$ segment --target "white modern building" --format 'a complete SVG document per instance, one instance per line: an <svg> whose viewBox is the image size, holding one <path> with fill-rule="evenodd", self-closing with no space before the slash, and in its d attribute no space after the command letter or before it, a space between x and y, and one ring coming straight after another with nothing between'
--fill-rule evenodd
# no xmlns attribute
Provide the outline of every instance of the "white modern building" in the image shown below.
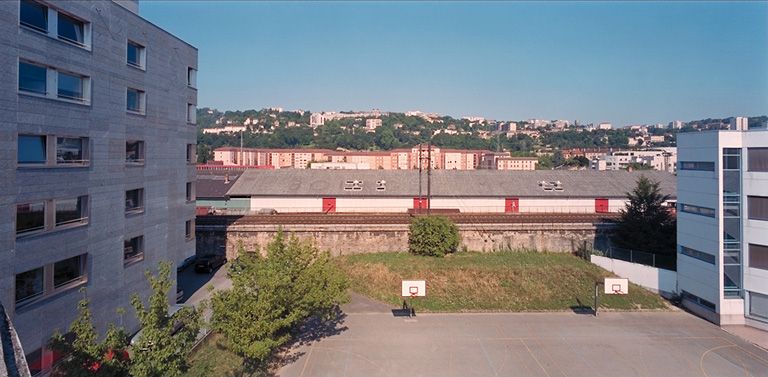
<svg viewBox="0 0 768 377"><path fill-rule="evenodd" d="M3 69L0 82L0 245L0 300L14 323L33 376L44 372L62 356L45 347L56 330L65 333L78 313L78 303L83 297L79 288L86 288L96 330L102 334L110 322L123 325L130 333L139 327L130 303L132 293L145 298L152 292L143 272L156 269L160 261L180 262L195 253L195 212L196 90L197 49L139 16L137 1L66 1L0 1L0 65ZM127 309L125 316L117 317L117 308ZM176 272L174 268L170 274L175 287ZM175 292L169 293L169 302L175 298Z"/></svg>
<svg viewBox="0 0 768 377"><path fill-rule="evenodd" d="M742 324L768 329L768 129L755 130L725 130L678 134L679 167L678 172L678 287L686 307L713 322L721 325Z"/></svg>
<svg viewBox="0 0 768 377"><path fill-rule="evenodd" d="M594 170L626 170L630 164L635 163L647 165L656 170L666 171L670 173L675 173L677 168L677 153L675 147L665 147L646 150L626 150L614 151L599 158L592 160L590 168Z"/></svg>

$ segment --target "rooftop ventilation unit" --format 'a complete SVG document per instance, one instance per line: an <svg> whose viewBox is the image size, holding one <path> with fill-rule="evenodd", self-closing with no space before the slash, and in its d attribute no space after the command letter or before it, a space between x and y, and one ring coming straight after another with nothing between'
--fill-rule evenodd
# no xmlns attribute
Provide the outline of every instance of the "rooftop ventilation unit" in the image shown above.
<svg viewBox="0 0 768 377"><path fill-rule="evenodd" d="M378 180L377 183L376 190L379 191L385 191L386 189L386 181L384 180Z"/></svg>
<svg viewBox="0 0 768 377"><path fill-rule="evenodd" d="M541 181L537 184L545 191L564 191L563 184L559 181Z"/></svg>
<svg viewBox="0 0 768 377"><path fill-rule="evenodd" d="M347 191L361 191L363 187L363 181L361 180L346 180L344 184L344 190Z"/></svg>

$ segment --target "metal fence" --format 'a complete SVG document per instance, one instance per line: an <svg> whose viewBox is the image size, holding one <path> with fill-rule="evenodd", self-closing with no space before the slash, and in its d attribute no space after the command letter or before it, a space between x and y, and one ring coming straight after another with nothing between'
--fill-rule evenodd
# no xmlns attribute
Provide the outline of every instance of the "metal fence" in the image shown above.
<svg viewBox="0 0 768 377"><path fill-rule="evenodd" d="M676 255L657 254L641 251L621 248L613 246L609 246L601 250L594 250L593 254L634 263L676 271Z"/></svg>

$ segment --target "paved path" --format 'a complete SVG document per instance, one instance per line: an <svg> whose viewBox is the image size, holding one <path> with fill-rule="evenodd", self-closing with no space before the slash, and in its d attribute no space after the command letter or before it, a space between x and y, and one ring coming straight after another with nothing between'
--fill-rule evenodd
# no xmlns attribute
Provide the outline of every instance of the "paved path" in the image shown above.
<svg viewBox="0 0 768 377"><path fill-rule="evenodd" d="M556 313L442 314L419 314L415 320L393 316L388 306L355 296L351 304L344 307L346 316L338 327L346 329L337 334L294 349L295 360L279 370L279 375L287 377L322 376L452 376L463 377L474 376L609 377L622 376L719 377L740 376L768 377L768 353L736 337L705 321L683 312L633 313L602 313L597 317L569 312Z"/></svg>

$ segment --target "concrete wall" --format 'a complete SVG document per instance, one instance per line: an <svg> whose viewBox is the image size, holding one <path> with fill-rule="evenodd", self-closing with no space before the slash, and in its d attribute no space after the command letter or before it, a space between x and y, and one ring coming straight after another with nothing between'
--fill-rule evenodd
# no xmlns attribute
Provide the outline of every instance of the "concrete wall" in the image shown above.
<svg viewBox="0 0 768 377"><path fill-rule="evenodd" d="M677 292L677 272L673 271L611 258L595 255L591 255L590 259L592 263L612 272L621 277L629 279L631 282L656 292L669 294Z"/></svg>
<svg viewBox="0 0 768 377"><path fill-rule="evenodd" d="M461 248L476 251L490 251L508 249L527 249L556 252L572 252L584 244L591 246L604 240L610 228L588 224L484 224L476 226L459 225L461 240ZM283 231L303 239L311 239L318 247L329 251L334 255L381 252L398 252L407 250L408 238L408 225L359 224L361 225L282 225ZM270 242L280 227L272 225L232 225L227 229L197 225L198 253L207 253L225 249L228 258L235 258L237 251L237 246L240 242L248 250L261 250Z"/></svg>
<svg viewBox="0 0 768 377"><path fill-rule="evenodd" d="M46 1L50 5L92 23L91 51L61 41L19 25L19 1L0 1L0 158L0 296L15 324L25 350L29 353L42 346L57 328L65 332L77 312L77 302L82 298L77 289L63 290L40 301L15 309L15 275L77 255L87 254L87 287L95 322L99 330L104 330L108 322L118 320L115 311L119 306L128 309L123 322L130 330L136 329L136 321L129 303L130 293L145 295L150 291L143 273L163 260L173 261L194 253L195 243L185 239L185 220L194 219L194 204L185 202L186 183L195 179L195 166L186 163L186 144L195 144L195 127L186 122L187 103L197 103L197 91L187 86L187 67L197 67L197 50L113 1ZM19 238L15 234L15 204L32 201L74 197L87 194L89 201L89 220L86 225ZM89 76L91 81L91 99L89 104L67 102L54 98L43 98L18 92L18 59L26 59ZM25 133L89 138L90 164L84 167L63 167L29 168L17 166L17 135ZM127 267L123 265L123 239L136 235L144 235L145 260ZM126 217L124 207L126 190L140 187L145 189L145 212ZM144 115L127 114L126 109L126 91L128 86L146 91L146 111ZM146 45L146 71L126 65L127 39ZM127 166L125 160L125 140L145 140L145 165Z"/></svg>

